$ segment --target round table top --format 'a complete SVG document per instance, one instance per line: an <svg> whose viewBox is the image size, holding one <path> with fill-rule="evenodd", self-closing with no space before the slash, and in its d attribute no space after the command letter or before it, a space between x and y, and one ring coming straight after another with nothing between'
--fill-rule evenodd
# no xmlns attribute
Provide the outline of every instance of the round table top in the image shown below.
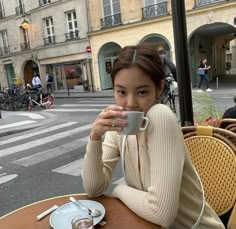
<svg viewBox="0 0 236 229"><path fill-rule="evenodd" d="M22 208L16 210L0 218L0 229L24 229L28 228L33 229L52 229L49 223L50 214L45 217L39 221L37 221L36 216L55 205L61 206L64 204L69 202L69 196L73 196L77 199L93 200L98 202L102 204L106 209L106 213L104 219L107 223L103 226L97 224L94 229L101 229L99 228L108 229L128 229L132 228L139 229L161 229L161 227L145 220L137 215L128 208L118 199L108 196L104 195L96 198L90 198L85 194L73 194L71 195L60 196L40 201L26 206Z"/></svg>

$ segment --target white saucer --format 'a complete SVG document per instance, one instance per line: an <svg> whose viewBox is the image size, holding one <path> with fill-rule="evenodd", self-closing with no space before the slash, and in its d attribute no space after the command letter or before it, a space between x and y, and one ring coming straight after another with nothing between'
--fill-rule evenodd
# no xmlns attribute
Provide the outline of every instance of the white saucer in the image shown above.
<svg viewBox="0 0 236 229"><path fill-rule="evenodd" d="M49 221L52 228L57 229L70 229L72 228L71 224L71 220L76 216L82 215L80 216L82 217L87 214L87 212L86 208L81 207L72 202L66 203L68 204L63 205L51 214ZM89 208L94 208L98 209L102 212L101 216L97 217L93 217L94 223L94 225L98 224L103 218L105 215L105 209L103 205L95 201L87 200L80 200L78 201L82 203L85 205Z"/></svg>

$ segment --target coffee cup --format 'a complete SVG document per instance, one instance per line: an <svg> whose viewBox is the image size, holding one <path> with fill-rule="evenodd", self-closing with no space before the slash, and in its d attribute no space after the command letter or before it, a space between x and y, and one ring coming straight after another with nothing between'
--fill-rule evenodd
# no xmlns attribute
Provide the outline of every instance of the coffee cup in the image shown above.
<svg viewBox="0 0 236 229"><path fill-rule="evenodd" d="M125 111L126 115L126 117L122 120L126 120L127 124L121 131L119 131L117 132L121 135L134 135L138 133L139 131L143 131L147 128L149 120L147 117L144 117L144 112L136 111Z"/></svg>

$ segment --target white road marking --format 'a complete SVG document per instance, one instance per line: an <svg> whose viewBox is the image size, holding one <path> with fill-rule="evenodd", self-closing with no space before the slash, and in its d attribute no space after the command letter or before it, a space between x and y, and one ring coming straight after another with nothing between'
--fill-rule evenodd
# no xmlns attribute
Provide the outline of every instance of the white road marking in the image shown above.
<svg viewBox="0 0 236 229"><path fill-rule="evenodd" d="M104 106L105 107L110 105L112 104L64 104L62 105L58 105L61 107L85 107L85 106L89 107L93 107Z"/></svg>
<svg viewBox="0 0 236 229"><path fill-rule="evenodd" d="M0 184L4 183L13 179L17 177L19 175L15 174L12 174L10 175L1 176L0 179Z"/></svg>
<svg viewBox="0 0 236 229"><path fill-rule="evenodd" d="M22 113L18 112L20 113L15 113L15 115L26 116L32 119L45 119L45 117L39 114L35 113L28 113L24 112Z"/></svg>
<svg viewBox="0 0 236 229"><path fill-rule="evenodd" d="M80 160L77 160L65 165L51 171L59 173L61 173L69 175L78 176L80 176L82 171L83 165L83 159L78 159Z"/></svg>
<svg viewBox="0 0 236 229"><path fill-rule="evenodd" d="M80 139L78 139L76 140L63 145L47 150L31 155L12 162L14 164L15 164L27 167L47 160L64 154L69 153L81 147L86 145L88 143Z"/></svg>
<svg viewBox="0 0 236 229"><path fill-rule="evenodd" d="M22 135L7 139L7 140L0 141L0 145L2 145L14 142L28 138L39 135L45 133L47 133L51 131L58 130L58 129L70 126L75 124L78 122L66 122L68 123L64 123L47 128L40 130L39 131L26 134Z"/></svg>
<svg viewBox="0 0 236 229"><path fill-rule="evenodd" d="M89 124L84 126L76 128L56 134L43 138L29 142L19 145L15 146L2 150L0 150L0 157L2 157L20 152L25 150L39 146L43 144L44 144L61 139L74 134L87 130L91 128L92 124Z"/></svg>
<svg viewBox="0 0 236 229"><path fill-rule="evenodd" d="M50 109L45 111L49 112L97 112L103 110L101 109Z"/></svg>
<svg viewBox="0 0 236 229"><path fill-rule="evenodd" d="M14 123L3 125L0 126L0 129L4 129L14 127L25 125L34 123L37 121L29 120L25 120L27 121L22 121Z"/></svg>

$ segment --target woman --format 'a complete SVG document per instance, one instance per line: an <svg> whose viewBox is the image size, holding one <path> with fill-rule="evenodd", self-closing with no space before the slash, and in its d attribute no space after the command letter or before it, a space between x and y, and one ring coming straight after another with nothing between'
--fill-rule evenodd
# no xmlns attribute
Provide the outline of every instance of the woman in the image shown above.
<svg viewBox="0 0 236 229"><path fill-rule="evenodd" d="M206 83L206 92L212 92L213 90L209 88L209 80L207 74L207 70L211 68L211 66L207 66L206 64L207 60L205 57L200 60L200 65L199 63L198 69L200 69L204 70L202 74L199 74L200 78L200 80L198 86L198 92L203 92L201 88L202 83L205 79Z"/></svg>
<svg viewBox="0 0 236 229"><path fill-rule="evenodd" d="M123 137L116 132L120 130L126 125L126 121L121 121L116 117L125 117L124 111L130 110L135 111L143 111L149 119L149 123L148 127L144 132L140 132L136 135L129 135L126 137L124 158L121 158L125 165L124 176L126 181L126 185L118 185L114 188L113 193L114 197L118 198L134 212L141 217L158 225L171 228L191 228L197 220L203 207L204 211L201 219L199 228L209 228L220 229L224 227L216 214L206 202L203 206L203 197L200 183L185 146L181 130L174 114L169 107L161 104L156 104L164 86L164 72L162 63L158 54L155 50L144 46L128 46L122 49L114 63L111 76L113 81L116 105L109 106L100 113L91 128L90 139L87 146L84 163L83 174L83 182L85 191L91 196L99 196L106 190L111 180L112 173L121 155ZM106 132L105 138L102 144L102 138Z"/></svg>

